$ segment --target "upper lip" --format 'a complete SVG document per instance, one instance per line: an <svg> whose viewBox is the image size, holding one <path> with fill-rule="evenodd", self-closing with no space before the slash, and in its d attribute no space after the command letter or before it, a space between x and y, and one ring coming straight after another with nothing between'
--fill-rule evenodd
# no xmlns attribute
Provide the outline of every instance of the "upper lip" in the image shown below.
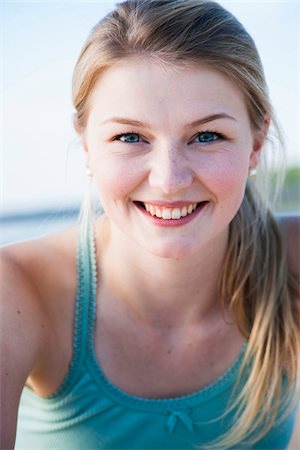
<svg viewBox="0 0 300 450"><path fill-rule="evenodd" d="M155 201L150 200L148 201L140 201L140 202L149 204L155 206L165 208L182 208L191 204L197 204L201 202L197 201L188 200L184 201L178 201L170 202L154 200Z"/></svg>

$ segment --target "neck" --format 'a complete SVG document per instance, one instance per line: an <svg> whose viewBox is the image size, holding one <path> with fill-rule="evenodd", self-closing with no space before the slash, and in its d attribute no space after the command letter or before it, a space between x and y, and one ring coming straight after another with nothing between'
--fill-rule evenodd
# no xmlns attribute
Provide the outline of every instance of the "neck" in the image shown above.
<svg viewBox="0 0 300 450"><path fill-rule="evenodd" d="M177 259L160 257L145 251L139 246L130 241L130 244L124 235L116 232L110 234L109 238L100 252L98 263L101 272L99 276L103 288L106 292L103 297L113 299L116 306L146 325L157 328L171 328L196 325L204 323L220 315L221 308L218 299L217 289L227 245L227 232L217 238L215 242L211 242L199 252L184 258Z"/></svg>

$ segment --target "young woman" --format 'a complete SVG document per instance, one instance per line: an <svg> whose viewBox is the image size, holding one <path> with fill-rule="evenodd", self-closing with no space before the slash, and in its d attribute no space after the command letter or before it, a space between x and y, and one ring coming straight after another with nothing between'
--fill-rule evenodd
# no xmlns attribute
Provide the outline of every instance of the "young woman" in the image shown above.
<svg viewBox="0 0 300 450"><path fill-rule="evenodd" d="M85 152L89 189L95 179L104 213L95 216L87 195L83 206L80 226L46 237L5 247L2 251L1 402L1 448L14 448L97 449L178 449L207 448L286 449L292 435L299 392L300 332L299 301L297 292L299 219L283 219L278 223L256 189L253 175L262 162L271 128L280 133L267 92L262 66L253 41L238 21L217 3L203 0L124 1L93 29L76 63L73 81L75 124Z"/></svg>

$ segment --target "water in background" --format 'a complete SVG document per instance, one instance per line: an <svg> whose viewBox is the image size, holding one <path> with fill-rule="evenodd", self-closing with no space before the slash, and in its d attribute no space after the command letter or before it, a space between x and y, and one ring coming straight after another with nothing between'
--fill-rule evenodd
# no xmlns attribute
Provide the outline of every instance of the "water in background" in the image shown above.
<svg viewBox="0 0 300 450"><path fill-rule="evenodd" d="M0 215L0 245L4 245L21 241L28 240L46 235L74 226L78 223L79 211L79 207L71 207L60 211L56 210L37 211L32 213L21 213ZM283 195L275 210L275 214L284 215L300 215L300 190L298 178L298 172L295 186L290 183L283 192ZM299 169L299 177L300 175L300 167ZM97 211L100 206L98 205Z"/></svg>
<svg viewBox="0 0 300 450"><path fill-rule="evenodd" d="M31 239L54 233L61 230L72 227L78 223L79 209L75 208L73 209L69 209L62 212L52 211L45 211L29 214L14 214L2 216L0 219L0 245L3 245Z"/></svg>

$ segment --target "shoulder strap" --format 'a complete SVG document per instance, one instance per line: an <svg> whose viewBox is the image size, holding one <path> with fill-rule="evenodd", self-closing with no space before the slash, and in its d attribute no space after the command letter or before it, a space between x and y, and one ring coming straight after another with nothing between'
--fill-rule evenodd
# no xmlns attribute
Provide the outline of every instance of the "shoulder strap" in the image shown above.
<svg viewBox="0 0 300 450"><path fill-rule="evenodd" d="M94 328L96 313L96 302L97 280L96 252L95 239L95 231L93 219L91 219L88 226L87 237L88 259L88 266L89 270L86 274L87 281L89 285L89 309L87 325L87 349L93 353L94 349Z"/></svg>
<svg viewBox="0 0 300 450"><path fill-rule="evenodd" d="M78 237L77 250L77 291L74 336L74 358L80 366L86 355L86 351L93 338L93 326L95 311L96 281L95 245L93 235L93 224L89 224L85 226L81 223Z"/></svg>
<svg viewBox="0 0 300 450"><path fill-rule="evenodd" d="M96 286L95 267L92 271L93 262L96 258L91 255L94 248L92 236L92 228L81 223L79 229L77 241L77 286L75 312L75 317L73 331L73 355L69 371L61 386L48 398L55 398L69 390L80 375L80 370L87 354L88 343L92 336L93 330L92 317L90 313L91 305L94 309Z"/></svg>

